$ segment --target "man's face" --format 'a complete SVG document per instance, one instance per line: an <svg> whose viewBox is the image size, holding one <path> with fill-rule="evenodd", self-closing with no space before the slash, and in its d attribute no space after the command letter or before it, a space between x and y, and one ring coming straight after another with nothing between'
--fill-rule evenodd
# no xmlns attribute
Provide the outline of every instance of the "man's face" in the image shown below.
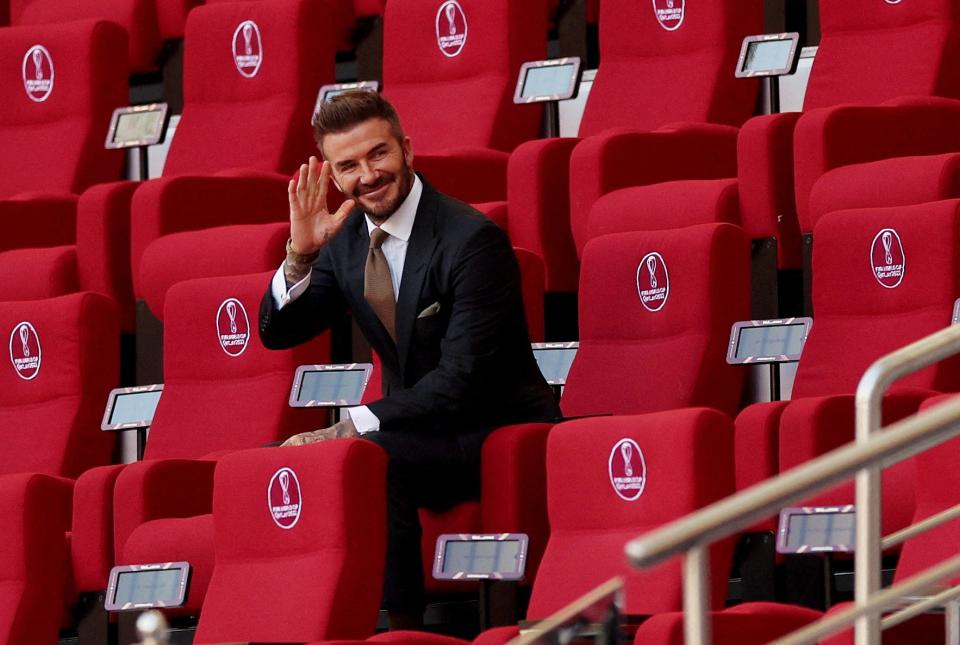
<svg viewBox="0 0 960 645"><path fill-rule="evenodd" d="M344 132L326 135L322 140L321 151L325 159L330 162L335 182L346 197L354 199L361 208L377 222L382 222L395 212L410 192L413 180L412 165L413 157L409 137L400 142L395 136L387 120L375 118L363 122Z"/></svg>

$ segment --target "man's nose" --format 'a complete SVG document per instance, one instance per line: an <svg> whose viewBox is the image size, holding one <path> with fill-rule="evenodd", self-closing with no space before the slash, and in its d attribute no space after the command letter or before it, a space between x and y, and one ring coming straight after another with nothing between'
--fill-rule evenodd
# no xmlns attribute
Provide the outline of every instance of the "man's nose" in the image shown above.
<svg viewBox="0 0 960 645"><path fill-rule="evenodd" d="M363 162L360 166L360 182L365 185L375 184L378 179L378 173L370 164Z"/></svg>

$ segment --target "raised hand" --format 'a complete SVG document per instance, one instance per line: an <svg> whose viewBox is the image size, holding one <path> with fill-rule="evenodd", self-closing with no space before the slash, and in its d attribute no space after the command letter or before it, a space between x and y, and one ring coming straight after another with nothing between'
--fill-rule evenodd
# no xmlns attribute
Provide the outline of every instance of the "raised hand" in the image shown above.
<svg viewBox="0 0 960 645"><path fill-rule="evenodd" d="M311 156L308 163L302 165L296 177L289 182L288 193L290 208L291 234L291 244L294 251L301 254L310 254L319 250L339 231L355 203L352 199L345 200L336 212L330 213L327 206L327 193L331 169L328 160L321 164L316 157Z"/></svg>

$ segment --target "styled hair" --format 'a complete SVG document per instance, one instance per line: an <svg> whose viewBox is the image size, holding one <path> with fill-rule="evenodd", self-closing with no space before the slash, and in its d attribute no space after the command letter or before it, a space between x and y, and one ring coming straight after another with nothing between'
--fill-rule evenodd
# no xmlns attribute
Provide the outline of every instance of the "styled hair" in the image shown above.
<svg viewBox="0 0 960 645"><path fill-rule="evenodd" d="M393 106L377 92L361 90L351 90L335 96L321 104L314 115L312 123L316 142L322 153L322 142L325 135L342 133L370 119L382 119L388 122L394 135L398 141L403 141L404 135L397 113Z"/></svg>

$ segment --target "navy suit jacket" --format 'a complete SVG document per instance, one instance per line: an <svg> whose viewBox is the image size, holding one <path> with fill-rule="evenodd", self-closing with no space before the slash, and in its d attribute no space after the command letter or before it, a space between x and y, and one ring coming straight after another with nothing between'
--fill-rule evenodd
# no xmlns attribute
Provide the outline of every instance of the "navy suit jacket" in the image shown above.
<svg viewBox="0 0 960 645"><path fill-rule="evenodd" d="M407 250L396 311L396 344L363 297L364 268L370 244L364 213L354 208L340 231L321 251L313 266L309 290L278 311L268 288L261 305L259 331L265 347L280 349L299 344L322 332L347 309L383 362L384 397L368 406L379 419L381 431L415 430L452 432L477 436L508 423L557 420L561 413L533 357L524 314L518 264L506 234L497 225L471 207L434 190L425 182ZM417 316L436 303L440 308L434 315Z"/></svg>

